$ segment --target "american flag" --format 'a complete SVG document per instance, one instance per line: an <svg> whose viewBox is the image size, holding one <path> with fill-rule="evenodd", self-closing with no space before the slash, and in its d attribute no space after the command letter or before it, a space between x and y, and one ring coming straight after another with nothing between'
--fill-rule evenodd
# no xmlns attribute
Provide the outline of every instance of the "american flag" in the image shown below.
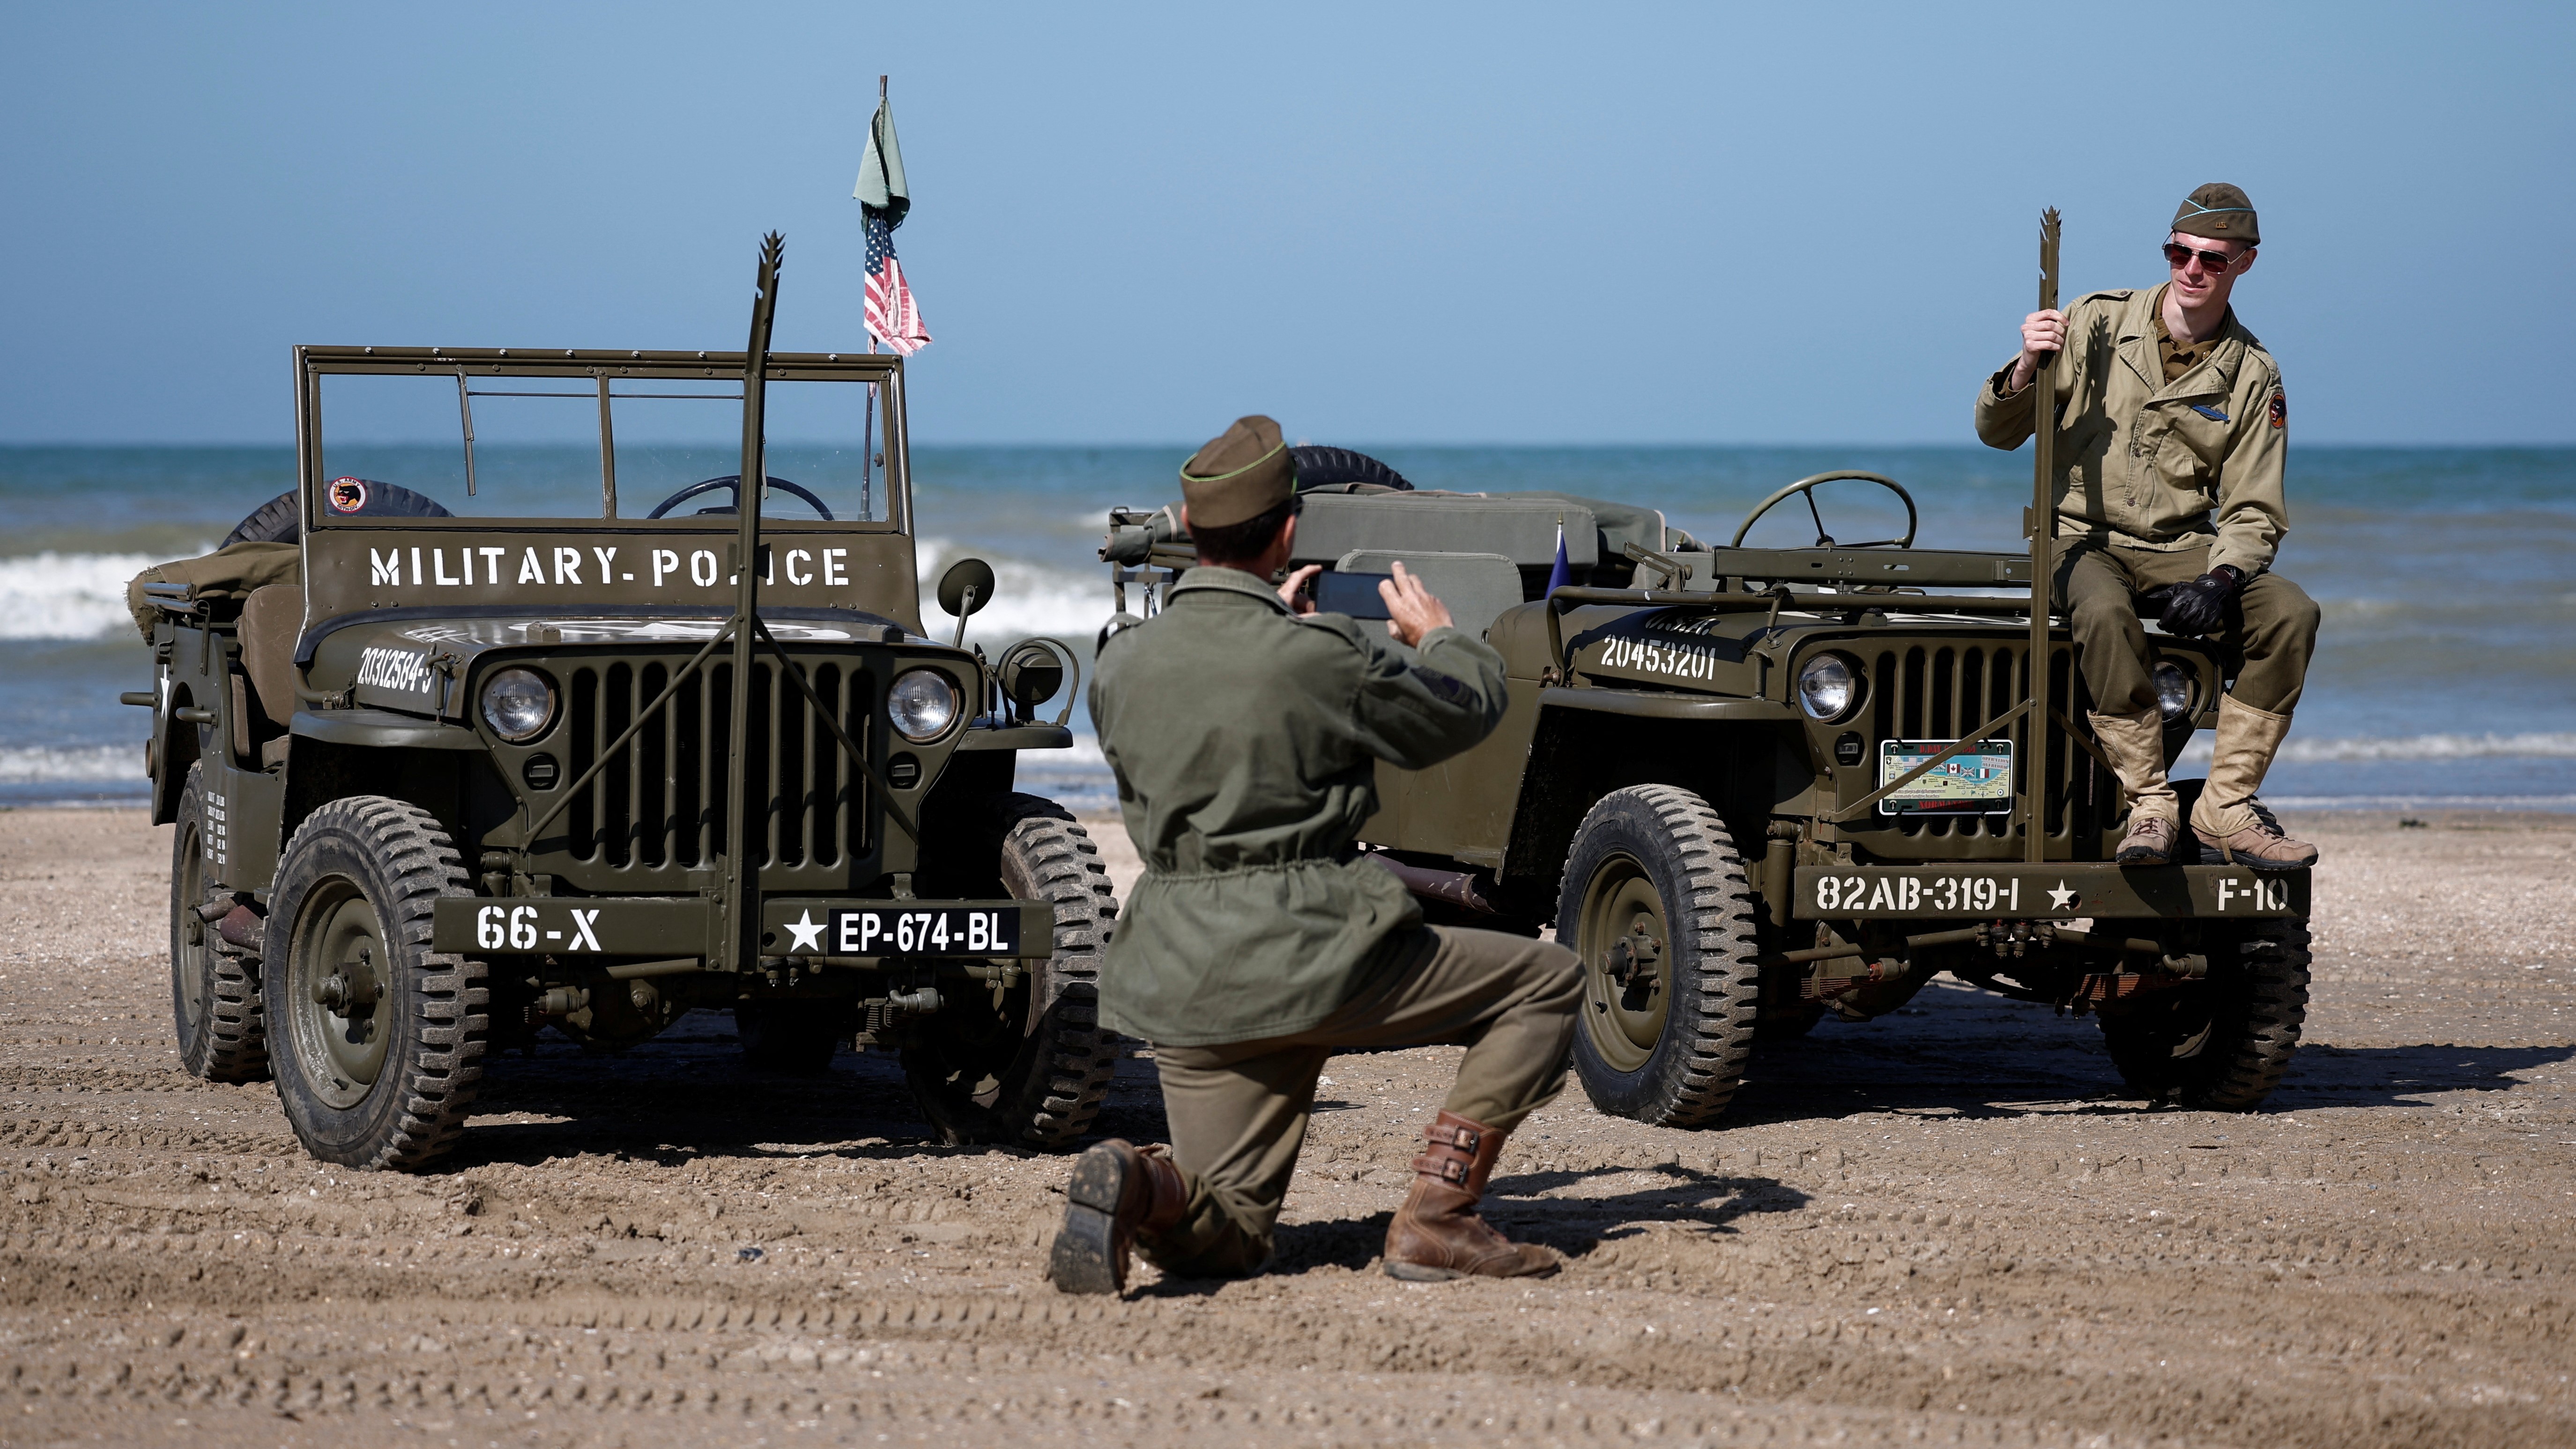
<svg viewBox="0 0 2576 1449"><path fill-rule="evenodd" d="M892 241L892 224L886 214L873 207L865 207L866 249L865 323L870 333L897 353L907 356L933 341L923 324L914 296L906 281Z"/></svg>

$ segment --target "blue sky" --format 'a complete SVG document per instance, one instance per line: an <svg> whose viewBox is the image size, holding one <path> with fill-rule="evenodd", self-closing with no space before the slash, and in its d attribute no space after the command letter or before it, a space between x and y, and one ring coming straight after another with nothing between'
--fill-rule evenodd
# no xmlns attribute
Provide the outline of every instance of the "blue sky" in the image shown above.
<svg viewBox="0 0 2576 1449"><path fill-rule="evenodd" d="M836 351L862 347L855 170L878 73L889 72L917 207L897 239L937 342L916 361L915 434L931 442L1182 442L1263 409L1301 436L1375 442L1966 442L1974 382L2004 357L2034 292L2036 212L2064 210L2069 292L2161 280L2156 244L2179 196L2203 180L2235 180L2254 195L2269 239L2238 308L2284 364L2298 433L2315 442L2571 443L2575 254L2576 7L2495 5L1951 6L732 6L449 3L437 6L13 6L0 72L0 441L285 441L292 433L286 348L295 341L528 346L740 347L758 234L788 234L778 345Z"/></svg>

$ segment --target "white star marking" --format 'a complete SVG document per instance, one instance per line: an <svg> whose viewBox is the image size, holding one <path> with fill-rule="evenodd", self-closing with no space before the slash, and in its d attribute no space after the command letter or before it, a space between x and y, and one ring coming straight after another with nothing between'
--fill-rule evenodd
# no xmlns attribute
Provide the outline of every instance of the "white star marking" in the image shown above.
<svg viewBox="0 0 2576 1449"><path fill-rule="evenodd" d="M789 949L790 955L804 948L819 953L821 948L821 938L826 925L812 921L810 908L800 913L798 921L786 923L786 928L794 938Z"/></svg>
<svg viewBox="0 0 2576 1449"><path fill-rule="evenodd" d="M2056 888L2049 892L2053 907L2060 909L2066 909L2078 893L2071 888L2061 879Z"/></svg>

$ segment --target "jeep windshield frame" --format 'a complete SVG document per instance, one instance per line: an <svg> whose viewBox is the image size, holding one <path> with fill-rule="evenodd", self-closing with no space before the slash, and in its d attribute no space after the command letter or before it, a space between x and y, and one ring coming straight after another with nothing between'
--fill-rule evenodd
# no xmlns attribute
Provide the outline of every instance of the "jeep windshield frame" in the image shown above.
<svg viewBox="0 0 2576 1449"><path fill-rule="evenodd" d="M741 401L723 409L720 396L743 391L745 352L297 347L298 464L307 629L338 616L382 612L552 615L730 613L735 602L737 519L730 509L652 518L616 495L617 444L613 427L598 432L596 503L583 513L409 517L347 514L325 505L328 430L323 383L338 377L410 377L443 389L451 446L462 452L470 399L491 393L574 400L538 403L598 418L596 399L680 395L720 399L660 404L721 412L739 432ZM762 372L764 390L774 397L780 384L824 383L871 390L865 467L881 489L883 518L824 518L784 489L772 488L763 504L759 568L764 610L833 609L893 621L921 633L902 359L886 354L771 353ZM712 471L730 476L740 465L728 460Z"/></svg>
<svg viewBox="0 0 2576 1449"><path fill-rule="evenodd" d="M296 347L298 470L303 528L434 528L472 521L615 523L693 532L692 516L648 519L620 494L614 403L669 400L732 401L738 423L745 354L738 352L307 346ZM469 497L477 486L474 398L558 398L591 404L600 483L598 513L481 514L439 518L340 515L324 507L329 423L324 406L324 379L337 376L453 380L455 404L449 420ZM895 355L859 353L771 353L764 374L769 383L833 383L865 386L872 395L862 479L884 492L881 518L774 519L798 527L910 534L913 520L902 362Z"/></svg>

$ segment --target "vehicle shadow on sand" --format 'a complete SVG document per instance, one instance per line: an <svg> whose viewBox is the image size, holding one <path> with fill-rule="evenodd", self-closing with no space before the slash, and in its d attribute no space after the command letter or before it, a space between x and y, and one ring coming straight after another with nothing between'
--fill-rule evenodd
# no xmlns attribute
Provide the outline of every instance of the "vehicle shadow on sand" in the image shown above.
<svg viewBox="0 0 2576 1449"><path fill-rule="evenodd" d="M1954 986L1921 994L1912 1008L1865 1023L1826 1021L1805 1038L1761 1043L1723 1123L1728 1127L1813 1121L1873 1112L1927 1114L1958 1120L2022 1117L2035 1110L2105 1116L2182 1111L2148 1100L2124 1085L2092 1020L2055 1017L2046 1009ZM2303 1045L2261 1113L2331 1106L2414 1106L2447 1091L2507 1092L2525 1084L2512 1075L2576 1058L2576 1043L2523 1046L2418 1045L2343 1047L2311 1041Z"/></svg>
<svg viewBox="0 0 2576 1449"><path fill-rule="evenodd" d="M1802 1211L1811 1201L1809 1194L1768 1177L1723 1175L1665 1163L1643 1168L1533 1172L1496 1177L1480 1210L1489 1222L1514 1239L1550 1246L1569 1260L1578 1260L1603 1243L1640 1235L1652 1224L1712 1236L1734 1233L1734 1220L1752 1214ZM1370 1270L1380 1261L1393 1208L1361 1217L1280 1225L1275 1236L1276 1254L1265 1275L1292 1275L1320 1268ZM1651 1175L1658 1180L1626 1191L1598 1196L1563 1197L1541 1196L1599 1179L1629 1175ZM1219 1291L1229 1280L1168 1277L1142 1290L1142 1296L1202 1296Z"/></svg>
<svg viewBox="0 0 2576 1449"><path fill-rule="evenodd" d="M843 1051L824 1073L800 1076L763 1073L746 1065L730 1038L653 1042L621 1056L594 1056L548 1042L533 1057L512 1053L492 1063L476 1100L474 1119L440 1171L503 1163L527 1165L589 1153L674 1164L705 1158L890 1158L1021 1150L940 1144L895 1060Z"/></svg>

